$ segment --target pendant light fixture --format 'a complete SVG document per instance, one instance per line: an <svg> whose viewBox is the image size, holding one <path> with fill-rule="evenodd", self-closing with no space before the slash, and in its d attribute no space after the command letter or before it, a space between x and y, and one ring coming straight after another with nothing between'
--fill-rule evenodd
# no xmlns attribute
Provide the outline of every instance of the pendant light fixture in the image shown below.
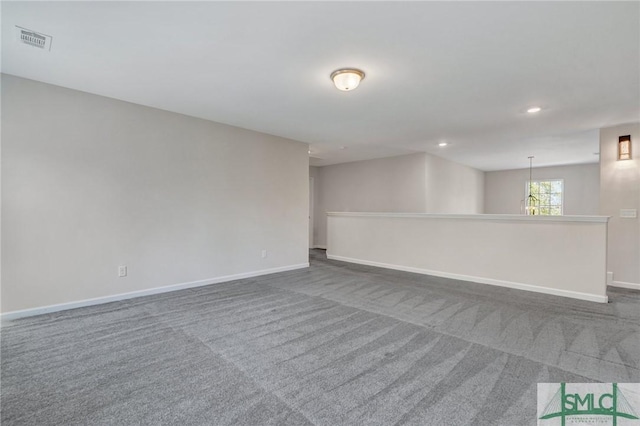
<svg viewBox="0 0 640 426"><path fill-rule="evenodd" d="M364 72L360 70L348 68L349 69L340 69L333 72L330 76L336 87L338 89L342 91L350 91L358 87L359 83L365 76Z"/></svg>
<svg viewBox="0 0 640 426"><path fill-rule="evenodd" d="M526 200L526 215L535 215L538 210L538 206L539 200L532 193L532 160L535 156L529 156L530 165L529 170L529 190L528 196Z"/></svg>

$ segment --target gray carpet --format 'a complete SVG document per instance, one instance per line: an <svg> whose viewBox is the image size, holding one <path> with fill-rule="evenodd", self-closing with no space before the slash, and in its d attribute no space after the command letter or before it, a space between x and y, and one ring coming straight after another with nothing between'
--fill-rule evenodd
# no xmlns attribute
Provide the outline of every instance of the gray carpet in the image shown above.
<svg viewBox="0 0 640 426"><path fill-rule="evenodd" d="M600 304L326 260L321 250L311 252L311 268L24 319L2 325L1 418L3 425L120 425L150 424L225 425L536 425L536 383L541 382L640 382L640 292L611 288L609 304Z"/></svg>

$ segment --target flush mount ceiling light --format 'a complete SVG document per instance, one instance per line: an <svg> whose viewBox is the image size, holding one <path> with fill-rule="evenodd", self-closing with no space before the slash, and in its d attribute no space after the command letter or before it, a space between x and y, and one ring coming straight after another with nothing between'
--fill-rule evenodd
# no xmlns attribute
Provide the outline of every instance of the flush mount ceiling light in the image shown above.
<svg viewBox="0 0 640 426"><path fill-rule="evenodd" d="M532 107L528 109L527 108L527 113L536 113L542 110L541 109L540 107Z"/></svg>
<svg viewBox="0 0 640 426"><path fill-rule="evenodd" d="M334 83L337 89L344 91L350 91L358 87L359 83L365 77L365 73L363 71L356 69L349 68L345 69L340 69L333 72L330 76Z"/></svg>
<svg viewBox="0 0 640 426"><path fill-rule="evenodd" d="M446 142L440 142L438 145L438 146L443 147L447 146L449 144Z"/></svg>

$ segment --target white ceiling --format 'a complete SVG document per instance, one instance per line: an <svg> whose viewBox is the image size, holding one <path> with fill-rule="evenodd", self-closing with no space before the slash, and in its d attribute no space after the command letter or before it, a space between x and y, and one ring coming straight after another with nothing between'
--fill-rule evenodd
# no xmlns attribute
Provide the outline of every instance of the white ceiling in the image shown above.
<svg viewBox="0 0 640 426"><path fill-rule="evenodd" d="M484 170L528 167L527 155L535 155L537 166L598 161L598 128L640 119L640 2L297 2L2 2L2 71L14 75L255 130L311 143L311 164L320 165L424 151ZM333 87L328 74L346 65L363 69L367 76L356 91L342 93ZM16 43L14 25L54 36L50 52ZM524 111L535 104L544 109L536 115ZM443 149L436 145L445 139L450 144Z"/></svg>

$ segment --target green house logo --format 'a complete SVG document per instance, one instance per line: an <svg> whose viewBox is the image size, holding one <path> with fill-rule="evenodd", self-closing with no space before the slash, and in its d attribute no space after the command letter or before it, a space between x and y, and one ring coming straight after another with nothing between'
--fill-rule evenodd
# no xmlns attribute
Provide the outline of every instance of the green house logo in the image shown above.
<svg viewBox="0 0 640 426"><path fill-rule="evenodd" d="M603 424L603 420L607 419L606 423L617 426L619 419L639 420L638 415L627 398L619 388L617 383L611 384L611 388L603 392L584 391L583 389L594 384L582 384L581 392L567 392L566 383L561 383L558 389L545 407L538 420L559 419L562 426L566 425L567 419L573 423L578 422ZM538 423L542 425L546 423L542 422Z"/></svg>

